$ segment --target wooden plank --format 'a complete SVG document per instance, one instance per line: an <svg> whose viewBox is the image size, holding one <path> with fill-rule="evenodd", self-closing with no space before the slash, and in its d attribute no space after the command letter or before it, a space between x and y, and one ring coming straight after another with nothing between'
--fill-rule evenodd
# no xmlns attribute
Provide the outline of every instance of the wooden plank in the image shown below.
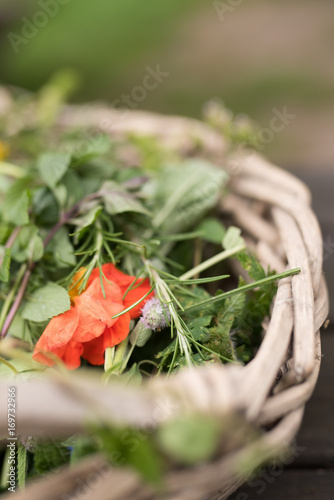
<svg viewBox="0 0 334 500"><path fill-rule="evenodd" d="M334 177L334 172L329 169L324 170L298 171L294 173L307 184L311 190L313 198L313 207L321 226L323 236L324 250L324 270L330 294L330 312L329 317L334 323L334 199L333 195Z"/></svg>
<svg viewBox="0 0 334 500"><path fill-rule="evenodd" d="M252 481L247 485L240 487L230 498L230 500L326 500L333 500L334 496L334 469L297 469L295 470L288 470L281 474L279 470L275 472L272 470L262 474L262 476Z"/></svg>

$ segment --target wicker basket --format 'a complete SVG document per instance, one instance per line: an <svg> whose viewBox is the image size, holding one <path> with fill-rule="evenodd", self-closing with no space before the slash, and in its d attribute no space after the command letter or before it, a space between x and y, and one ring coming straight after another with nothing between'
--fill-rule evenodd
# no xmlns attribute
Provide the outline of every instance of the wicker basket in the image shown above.
<svg viewBox="0 0 334 500"><path fill-rule="evenodd" d="M166 500L226 499L260 464L277 456L295 437L301 422L305 405L312 393L318 377L321 355L319 330L326 319L328 308L326 284L322 275L322 239L317 220L310 207L311 199L308 189L293 176L269 163L257 154L238 154L228 158L225 144L220 135L205 124L185 118L159 116L148 113L111 110L98 105L86 107L66 107L59 119L59 127L91 127L93 137L102 130L121 140L131 133L154 135L167 148L173 149L185 156L202 156L227 167L231 175L230 195L221 202L221 208L243 229L249 243L265 267L269 264L279 272L289 268L302 267L301 274L281 280L263 341L254 360L244 367L233 365L212 365L199 369L185 369L170 378L160 377L137 389L112 384L106 386L92 379L73 376L68 379L53 377L17 382L18 416L18 432L24 435L38 433L68 435L82 430L85 421L107 419L132 425L142 429L150 429L178 414L194 410L223 417L230 415L244 419L259 431L255 440L224 448L220 457L209 463L190 469L171 468L166 475L167 492L162 496ZM153 491L132 471L108 466L102 456L92 456L77 465L33 482L23 491L16 493L16 500L45 500L79 498L78 485L82 484L85 499L114 500L136 499L145 500L155 498ZM6 434L6 410L1 404L0 434ZM125 158L135 153L124 150Z"/></svg>

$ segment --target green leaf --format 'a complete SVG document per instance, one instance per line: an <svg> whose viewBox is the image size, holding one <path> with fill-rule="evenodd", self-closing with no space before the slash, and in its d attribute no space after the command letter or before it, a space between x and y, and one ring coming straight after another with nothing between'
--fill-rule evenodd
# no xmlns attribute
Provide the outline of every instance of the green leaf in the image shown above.
<svg viewBox="0 0 334 500"><path fill-rule="evenodd" d="M55 283L50 282L46 285L36 290L27 300L23 308L22 317L25 319L36 322L41 322L63 313L70 309L70 298L67 291L63 288Z"/></svg>
<svg viewBox="0 0 334 500"><path fill-rule="evenodd" d="M220 194L228 179L227 172L204 160L192 159L178 164L164 166L157 179L152 183L147 185L148 194L154 193L154 199L156 206L157 214L154 218L154 226L159 227L164 234L182 232L200 220L209 210L215 206L219 198Z"/></svg>
<svg viewBox="0 0 334 500"><path fill-rule="evenodd" d="M156 486L160 486L162 479L162 462L160 456L154 447L148 434L132 429L99 427L97 426L90 426L91 431L98 439L101 447L107 454L109 461L114 465L127 465L133 467L136 471L140 473L143 479L151 483Z"/></svg>
<svg viewBox="0 0 334 500"><path fill-rule="evenodd" d="M226 229L222 223L216 218L210 217L203 220L197 228L196 231L200 232L202 239L212 243L221 244L226 233Z"/></svg>
<svg viewBox="0 0 334 500"><path fill-rule="evenodd" d="M42 179L49 188L54 188L67 171L70 164L71 157L69 154L61 153L55 153L49 152L41 155L38 160L37 165L38 170Z"/></svg>
<svg viewBox="0 0 334 500"><path fill-rule="evenodd" d="M32 344L33 343L30 331L28 324L28 322L24 320L20 314L16 314L12 323L9 330L10 337L14 337L30 343Z"/></svg>
<svg viewBox="0 0 334 500"><path fill-rule="evenodd" d="M86 211L83 206L83 214L71 220L71 223L75 225L76 229L76 240L80 240L81 236L85 233L86 229L94 223L98 217L102 210L102 206L94 202L93 206L86 207Z"/></svg>
<svg viewBox="0 0 334 500"><path fill-rule="evenodd" d="M234 351L234 347L231 340L230 335L230 331L234 322L234 317L232 313L227 313L220 316L218 324L209 330L209 341L206 345L212 350L228 359L232 360L236 360L236 356Z"/></svg>
<svg viewBox="0 0 334 500"><path fill-rule="evenodd" d="M60 444L70 450L70 463L74 464L83 458L94 453L98 452L98 448L97 444L93 438L89 436L74 435L69 438L65 441Z"/></svg>
<svg viewBox="0 0 334 500"><path fill-rule="evenodd" d="M100 134L94 136L85 138L83 141L79 141L72 145L74 152L72 159L72 165L76 167L83 164L88 162L94 158L101 156L105 154L110 150L111 144L110 137L102 133L98 133Z"/></svg>
<svg viewBox="0 0 334 500"><path fill-rule="evenodd" d="M22 228L19 233L13 244L11 252L12 254L12 259L18 262L23 262L29 260L36 262L42 258L44 254L44 247L42 238L38 235L39 231L35 225L29 225Z"/></svg>
<svg viewBox="0 0 334 500"><path fill-rule="evenodd" d="M158 430L158 441L163 451L180 464L193 465L207 460L213 457L219 443L220 426L217 420L208 416L195 415L191 416L182 416L166 424Z"/></svg>
<svg viewBox="0 0 334 500"><path fill-rule="evenodd" d="M199 316L187 322L187 325L190 331L193 338L198 341L202 341L202 342L208 339L208 331L209 331L207 327L209 326L212 320L212 315L202 315L204 316Z"/></svg>
<svg viewBox="0 0 334 500"><path fill-rule="evenodd" d="M54 237L50 242L47 248L48 251L52 252L56 265L60 268L64 268L76 265L76 259L73 246L72 245L68 233L68 231L63 227L58 231Z"/></svg>
<svg viewBox="0 0 334 500"><path fill-rule="evenodd" d="M54 225L58 222L59 218L59 207L58 202L56 198L52 192L48 188L44 186L34 192L33 199L33 213L35 216L35 224L42 226L50 226Z"/></svg>
<svg viewBox="0 0 334 500"><path fill-rule="evenodd" d="M0 268L0 280L4 282L8 282L10 274L11 251L10 248L5 248L3 246L0 250L0 261L2 257L2 262Z"/></svg>
<svg viewBox="0 0 334 500"><path fill-rule="evenodd" d="M149 215L149 213L145 207L130 193L122 189L117 183L111 181L107 181L101 186L100 194L104 202L105 208L108 213L112 215L127 212L134 212Z"/></svg>
<svg viewBox="0 0 334 500"><path fill-rule="evenodd" d="M266 274L262 266L258 260L251 254L248 252L241 252L236 256L243 267L248 273L250 277L256 281L257 281L266 277Z"/></svg>
<svg viewBox="0 0 334 500"><path fill-rule="evenodd" d="M25 486L27 470L28 465L27 460L27 451L25 447L20 443L18 444L17 461L17 477L18 485L19 489L23 489Z"/></svg>
<svg viewBox="0 0 334 500"><path fill-rule="evenodd" d="M238 228L234 226L230 226L232 227L229 227L223 239L222 244L226 251L234 248L240 245L244 244L244 240L241 236L241 229Z"/></svg>
<svg viewBox="0 0 334 500"><path fill-rule="evenodd" d="M135 362L130 369L126 372L122 374L121 379L123 382L128 383L135 385L140 385L142 381L142 376L138 366Z"/></svg>
<svg viewBox="0 0 334 500"><path fill-rule="evenodd" d="M70 452L61 444L57 441L52 439L48 439L36 443L35 447L34 456L34 466L37 474L43 474L53 470L62 466L69 462L70 458Z"/></svg>
<svg viewBox="0 0 334 500"><path fill-rule="evenodd" d="M27 184L30 182L26 179L18 179L9 189L6 194L5 200L3 204L3 214L4 220L13 224L16 226L26 225L29 221L28 206L29 208L29 198L27 190Z"/></svg>
<svg viewBox="0 0 334 500"><path fill-rule="evenodd" d="M146 343L151 337L153 333L151 329L146 328L143 323L139 321L131 333L129 337L130 341L132 345L134 344L138 347L143 347Z"/></svg>

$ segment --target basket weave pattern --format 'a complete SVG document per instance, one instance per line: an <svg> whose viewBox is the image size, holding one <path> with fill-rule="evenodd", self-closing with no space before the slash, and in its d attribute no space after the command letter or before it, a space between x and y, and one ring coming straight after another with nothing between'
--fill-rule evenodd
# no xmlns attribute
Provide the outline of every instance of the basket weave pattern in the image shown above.
<svg viewBox="0 0 334 500"><path fill-rule="evenodd" d="M269 265L278 272L297 267L302 269L301 274L280 281L263 341L254 359L245 367L234 365L212 365L199 369L184 369L174 377L154 379L138 389L120 387L114 384L105 386L91 379L74 378L67 383L54 377L28 382L18 381L18 431L25 435L39 432L58 435L67 435L82 430L84 420L106 418L145 429L154 427L178 414L194 410L223 417L232 414L243 415L248 423L262 430L257 439L236 449L226 450L212 462L190 469L170 469L166 476L167 493L162 496L166 500L226 499L252 470L248 470L240 477L240 463L251 463L254 468L276 455L293 440L300 426L305 404L312 394L319 373L321 352L319 330L326 318L328 310L327 288L322 273L322 239L317 220L312 210L310 193L303 183L290 174L272 165L257 154L238 154L227 159L225 144L219 134L206 125L191 119L161 116L139 112L122 112L97 106L91 108L67 107L59 119L59 127L76 127L82 125L103 129L116 138L124 138L129 132L156 136L164 147L175 149L185 156L191 156L200 142L200 155L228 168L231 175L230 194L221 201L220 211L232 217L236 225L242 228L248 244L255 252L265 268ZM66 494L74 498L78 482L95 473L99 479L86 495L85 499L116 500L150 500L155 494L131 470L107 469L103 456L93 456L72 467L37 481L24 491L16 493L16 500L60 499ZM6 434L5 408L0 408L0 434Z"/></svg>

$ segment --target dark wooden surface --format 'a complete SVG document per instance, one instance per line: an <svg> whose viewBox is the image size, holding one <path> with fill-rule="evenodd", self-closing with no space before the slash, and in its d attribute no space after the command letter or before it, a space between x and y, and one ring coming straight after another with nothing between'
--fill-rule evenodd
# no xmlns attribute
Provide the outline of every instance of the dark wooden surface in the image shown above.
<svg viewBox="0 0 334 500"><path fill-rule="evenodd" d="M296 456L292 463L283 469L279 468L275 471L270 469L265 471L250 484L242 486L230 499L235 500L334 500L334 171L327 171L298 172L299 177L303 179L310 187L313 195L313 206L321 224L324 242L324 269L329 289L331 306L329 317L331 321L330 327L322 332L322 364L318 384L312 397L307 405L302 427L297 437L296 446Z"/></svg>

